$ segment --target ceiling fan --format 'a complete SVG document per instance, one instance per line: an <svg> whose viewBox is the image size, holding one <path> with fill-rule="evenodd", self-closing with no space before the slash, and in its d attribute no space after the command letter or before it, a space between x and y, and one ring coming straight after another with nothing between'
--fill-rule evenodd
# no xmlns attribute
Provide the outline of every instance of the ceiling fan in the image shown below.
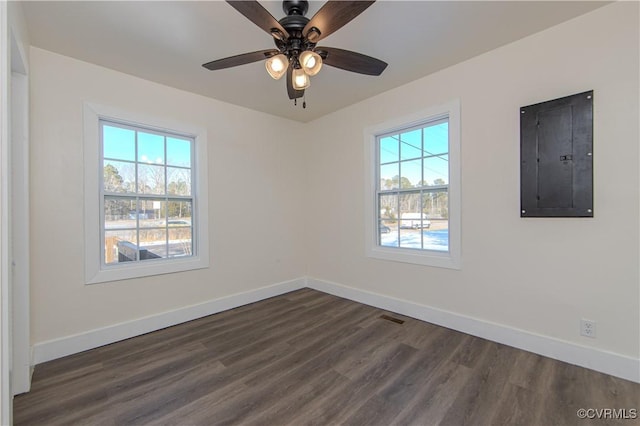
<svg viewBox="0 0 640 426"><path fill-rule="evenodd" d="M277 49L268 49L238 55L216 60L203 64L206 69L213 70L228 68L263 60L268 73L276 80L286 75L287 92L290 99L296 100L304 95L304 90L310 86L310 77L318 73L323 63L341 69L362 74L377 76L381 74L387 66L385 62L356 52L330 47L315 46L318 42L344 26L373 4L375 0L371 1L353 1L331 0L325 3L311 19L305 17L308 7L308 0L283 0L283 9L287 16L278 21L257 1L238 1L226 0L230 5L255 24L273 37Z"/></svg>

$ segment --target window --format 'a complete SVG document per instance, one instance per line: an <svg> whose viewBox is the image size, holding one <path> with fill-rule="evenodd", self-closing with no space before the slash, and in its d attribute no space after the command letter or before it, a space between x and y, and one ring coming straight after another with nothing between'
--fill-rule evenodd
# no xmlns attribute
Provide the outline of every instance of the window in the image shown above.
<svg viewBox="0 0 640 426"><path fill-rule="evenodd" d="M193 255L193 234L192 230L193 198L191 189L193 172L192 163L194 138L183 135L177 135L101 120L100 127L103 178L101 199L103 216L101 234L104 252L103 265L109 265L124 262L136 262Z"/></svg>
<svg viewBox="0 0 640 426"><path fill-rule="evenodd" d="M365 133L368 157L368 214L367 223L373 225L367 231L367 254L372 257L435 266L460 268L459 153L459 104L455 101L428 111L368 129Z"/></svg>
<svg viewBox="0 0 640 426"><path fill-rule="evenodd" d="M87 195L85 202L85 234L87 258L86 274L88 283L100 282L202 268L208 266L208 246L206 238L207 209L206 194L206 161L197 161L206 158L206 144L203 130L178 126L175 131L158 126L159 120L147 119L144 124L127 114L92 105L85 105L85 191Z"/></svg>

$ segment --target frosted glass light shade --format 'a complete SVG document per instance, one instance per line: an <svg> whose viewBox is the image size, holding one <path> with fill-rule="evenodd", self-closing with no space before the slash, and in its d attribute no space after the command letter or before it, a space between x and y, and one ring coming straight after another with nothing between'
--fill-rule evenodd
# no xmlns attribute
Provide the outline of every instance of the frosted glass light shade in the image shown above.
<svg viewBox="0 0 640 426"><path fill-rule="evenodd" d="M270 76L276 80L280 79L286 72L288 67L288 61L287 57L283 54L279 54L274 56L273 56L266 60L265 65L266 69Z"/></svg>
<svg viewBox="0 0 640 426"><path fill-rule="evenodd" d="M316 53L312 51L307 50L300 54L299 59L300 65L307 75L312 76L316 75L320 70L322 66L322 60L320 56Z"/></svg>
<svg viewBox="0 0 640 426"><path fill-rule="evenodd" d="M308 76L303 69L294 69L292 75L292 85L295 90L304 90L310 86L310 80Z"/></svg>

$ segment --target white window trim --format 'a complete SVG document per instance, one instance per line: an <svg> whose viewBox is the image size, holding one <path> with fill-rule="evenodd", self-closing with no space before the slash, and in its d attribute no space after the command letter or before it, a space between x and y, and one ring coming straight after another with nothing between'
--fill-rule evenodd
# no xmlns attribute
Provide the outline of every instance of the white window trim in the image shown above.
<svg viewBox="0 0 640 426"><path fill-rule="evenodd" d="M460 102L457 98L448 102L405 116L392 119L383 123L368 127L364 130L365 174L365 247L366 256L379 259L453 269L462 269L461 248L461 205ZM449 206L449 252L444 252L379 246L377 242L376 185L376 137L381 134L397 131L447 116L449 121L449 188L448 192Z"/></svg>
<svg viewBox="0 0 640 426"><path fill-rule="evenodd" d="M185 123L178 123L114 108L85 102L83 110L84 130L84 180L85 284L91 284L178 272L205 268L209 267L208 220L208 205L207 138L206 129ZM135 262L119 265L104 267L101 258L100 187L102 168L100 162L101 158L99 138L99 119L104 119L139 126L151 127L168 132L193 136L195 141L195 181L193 191L195 218L193 228L195 236L194 256L186 258L167 259L160 262Z"/></svg>

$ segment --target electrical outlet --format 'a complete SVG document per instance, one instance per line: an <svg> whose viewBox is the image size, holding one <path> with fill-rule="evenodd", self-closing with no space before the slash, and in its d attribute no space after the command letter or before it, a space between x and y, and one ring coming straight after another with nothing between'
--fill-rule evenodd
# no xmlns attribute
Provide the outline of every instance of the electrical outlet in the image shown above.
<svg viewBox="0 0 640 426"><path fill-rule="evenodd" d="M581 319L580 324L581 328L581 332L580 334L587 337L594 338L596 337L596 322L591 320L585 319Z"/></svg>

